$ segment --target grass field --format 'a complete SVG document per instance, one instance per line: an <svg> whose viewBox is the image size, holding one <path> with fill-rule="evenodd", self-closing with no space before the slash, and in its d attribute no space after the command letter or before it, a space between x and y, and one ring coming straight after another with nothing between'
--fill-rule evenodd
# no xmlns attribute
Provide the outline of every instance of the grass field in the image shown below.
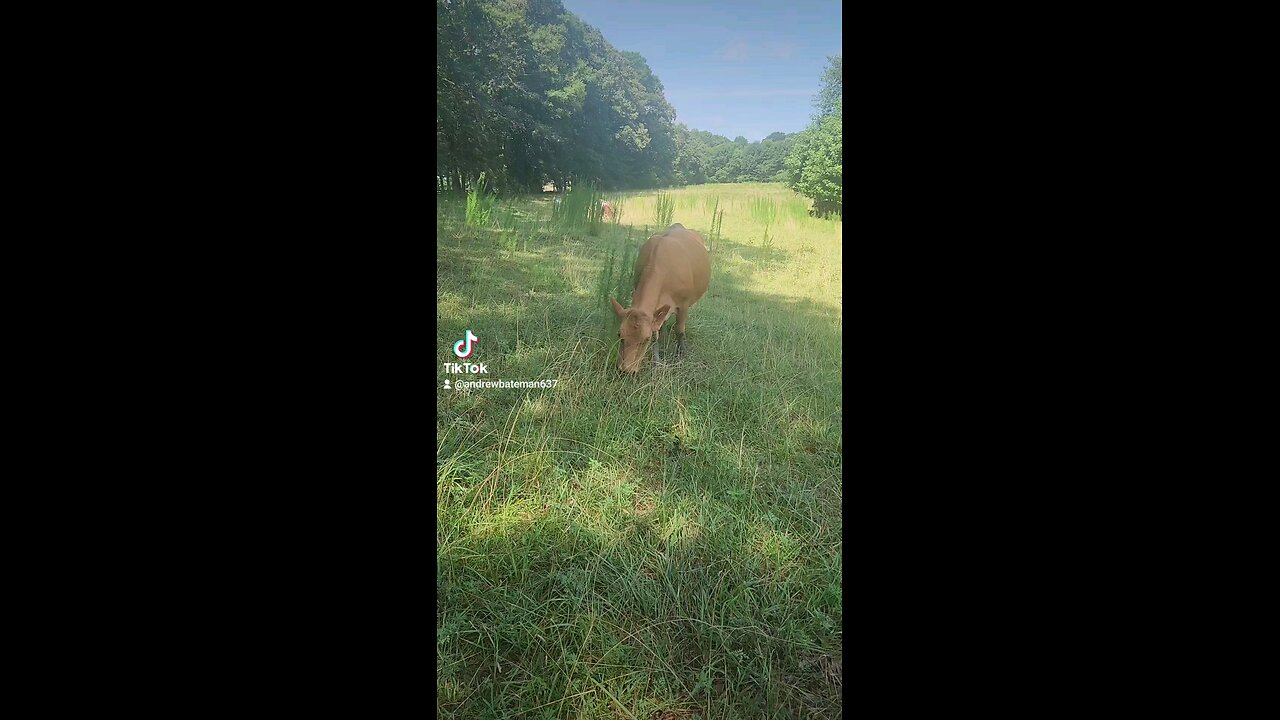
<svg viewBox="0 0 1280 720"><path fill-rule="evenodd" d="M660 203L657 191L607 196L621 212L620 222L592 228L553 223L551 199L533 198L500 204L469 226L464 200L437 201L437 704L441 718L839 718L842 689L841 480L841 222L807 217L808 202L778 184L696 186L663 194L672 220L709 237L715 208L724 212L719 238L711 246L711 289L689 315L686 357L624 378L616 372L616 321L604 293L629 284L631 269L617 267L655 228ZM467 363L487 363L488 375L446 375L441 364L460 361L451 350L469 329L479 338ZM442 389L446 379L556 380L549 389Z"/></svg>

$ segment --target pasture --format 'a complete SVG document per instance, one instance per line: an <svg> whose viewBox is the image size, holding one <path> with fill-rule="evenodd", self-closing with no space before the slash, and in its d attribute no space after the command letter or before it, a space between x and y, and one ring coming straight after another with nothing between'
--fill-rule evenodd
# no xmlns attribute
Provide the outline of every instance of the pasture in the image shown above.
<svg viewBox="0 0 1280 720"><path fill-rule="evenodd" d="M547 195L493 205L442 197L437 204L437 709L441 718L838 718L842 689L841 221L810 218L807 200L776 184L734 184L608 195L617 222L578 223ZM711 288L688 316L687 356L625 377L617 373L617 321L606 296L629 303L630 257L665 221L681 223L710 241ZM467 363L486 363L488 375L456 375L443 371L468 329L479 338ZM446 380L555 380L545 389L443 389ZM589 191L578 189L565 199L576 214Z"/></svg>

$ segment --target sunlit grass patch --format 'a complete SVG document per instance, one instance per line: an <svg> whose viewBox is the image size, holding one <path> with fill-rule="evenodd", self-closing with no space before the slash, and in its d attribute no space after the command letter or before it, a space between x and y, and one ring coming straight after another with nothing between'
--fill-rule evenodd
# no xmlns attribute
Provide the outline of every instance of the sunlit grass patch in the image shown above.
<svg viewBox="0 0 1280 720"><path fill-rule="evenodd" d="M570 221L545 198L503 202L483 230L467 227L461 203L437 203L437 298L437 715L441 717L656 717L666 711L699 718L832 717L839 713L842 640L840 560L841 520L840 374L841 226L793 210L805 201L777 184L696 186L656 192L610 194L608 199L627 219L592 234L582 193L582 222ZM662 222L669 207L671 220L707 235L719 217L710 290L688 318L689 357L624 378L616 374L616 322L608 296L630 306L635 251ZM452 345L468 328L480 337L472 362L486 362L491 378L557 380L555 389L442 391Z"/></svg>

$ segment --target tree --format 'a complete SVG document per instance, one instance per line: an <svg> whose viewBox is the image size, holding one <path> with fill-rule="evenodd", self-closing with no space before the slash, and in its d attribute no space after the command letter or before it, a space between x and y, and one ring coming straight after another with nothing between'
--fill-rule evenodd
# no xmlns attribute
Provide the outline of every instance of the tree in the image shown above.
<svg viewBox="0 0 1280 720"><path fill-rule="evenodd" d="M791 188L814 201L813 212L819 215L842 211L842 111L838 111L821 119L800 135L786 163Z"/></svg>
<svg viewBox="0 0 1280 720"><path fill-rule="evenodd" d="M675 124L675 111L665 98L663 85L639 53L618 51L595 29L565 9L561 0L437 0L437 173L444 185L463 190L482 173L501 192L538 192L546 181L591 181L604 189L659 186L677 183L777 181L787 176L785 161L798 136L775 132L756 144L739 135L734 140ZM838 96L839 68L834 73Z"/></svg>
<svg viewBox="0 0 1280 720"><path fill-rule="evenodd" d="M676 147L673 109L664 97L662 85L639 54L618 52L596 30L565 10L560 0L437 0L437 174L450 177L453 185L464 186L482 171L504 190L537 191L545 180L587 179L606 187L649 186L671 182L675 175Z"/></svg>
<svg viewBox="0 0 1280 720"><path fill-rule="evenodd" d="M682 123L676 126L676 157L674 163L674 182L681 184L701 184L708 181L708 149L707 142L698 131L691 131Z"/></svg>
<svg viewBox="0 0 1280 720"><path fill-rule="evenodd" d="M822 76L823 86L815 101L817 115L812 123L799 137L786 161L788 184L796 191L814 201L813 210L815 214L825 215L831 212L842 212L842 56L828 57L828 65Z"/></svg>
<svg viewBox="0 0 1280 720"><path fill-rule="evenodd" d="M766 182L786 181L786 171L785 162L795 144L798 134L788 134L777 132L771 134L760 143L759 164L757 171L757 175L761 181Z"/></svg>
<svg viewBox="0 0 1280 720"><path fill-rule="evenodd" d="M818 117L824 117L832 114L842 107L842 55L828 57L828 64L821 79L822 87L815 99L814 103L818 113Z"/></svg>

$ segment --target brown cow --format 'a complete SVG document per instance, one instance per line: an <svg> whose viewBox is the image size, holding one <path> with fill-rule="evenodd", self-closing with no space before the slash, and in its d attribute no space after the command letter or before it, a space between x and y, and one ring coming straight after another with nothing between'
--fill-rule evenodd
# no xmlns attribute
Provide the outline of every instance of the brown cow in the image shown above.
<svg viewBox="0 0 1280 720"><path fill-rule="evenodd" d="M622 343L618 368L623 373L636 373L649 343L655 339L674 306L677 312L677 355L683 355L686 324L690 308L706 293L710 278L710 260L701 236L677 223L668 228L664 233L650 237L640 250L634 268L639 279L634 289L631 308L623 308L614 298L609 297L614 310L621 320L619 336Z"/></svg>

